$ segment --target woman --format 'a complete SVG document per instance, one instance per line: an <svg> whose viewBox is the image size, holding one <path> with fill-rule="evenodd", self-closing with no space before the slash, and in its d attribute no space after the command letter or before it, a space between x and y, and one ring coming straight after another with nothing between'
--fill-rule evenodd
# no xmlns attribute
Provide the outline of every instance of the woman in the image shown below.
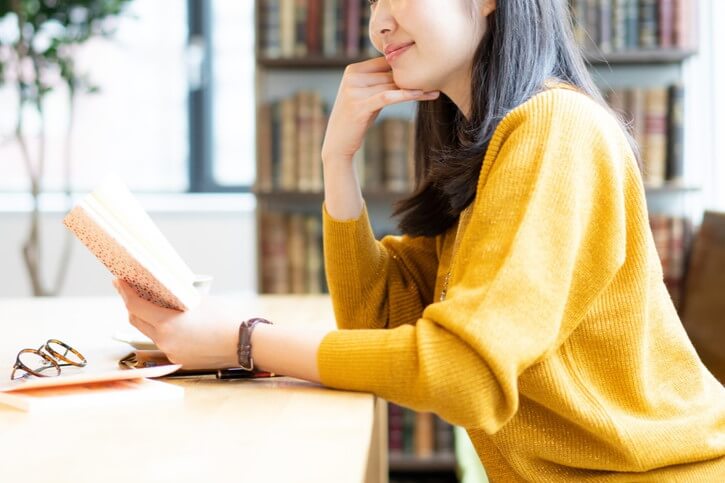
<svg viewBox="0 0 725 483"><path fill-rule="evenodd" d="M725 390L700 362L669 299L649 227L643 185L630 139L596 93L573 41L564 2L553 0L371 0L370 37L384 56L347 67L329 121L322 152L325 179L324 240L327 275L339 330L322 334L259 323L251 333L251 354L256 367L344 389L368 391L417 410L430 411L466 429L487 472L494 481L721 481L725 473ZM418 100L416 151L418 186L414 194L397 206L403 236L374 240L351 159L383 106ZM185 314L159 308L140 299L125 284L119 284L133 324L154 340L176 362L189 366L237 366L238 314L217 313L208 303Z"/></svg>

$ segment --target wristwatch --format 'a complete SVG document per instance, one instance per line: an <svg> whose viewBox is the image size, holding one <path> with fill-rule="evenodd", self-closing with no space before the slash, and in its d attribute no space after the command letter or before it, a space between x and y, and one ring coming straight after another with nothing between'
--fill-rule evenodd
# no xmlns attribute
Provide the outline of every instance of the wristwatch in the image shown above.
<svg viewBox="0 0 725 483"><path fill-rule="evenodd" d="M254 364L252 356L251 338L254 327L259 323L272 324L272 322L266 319L257 317L244 321L240 324L237 351L239 365L243 370L254 371Z"/></svg>

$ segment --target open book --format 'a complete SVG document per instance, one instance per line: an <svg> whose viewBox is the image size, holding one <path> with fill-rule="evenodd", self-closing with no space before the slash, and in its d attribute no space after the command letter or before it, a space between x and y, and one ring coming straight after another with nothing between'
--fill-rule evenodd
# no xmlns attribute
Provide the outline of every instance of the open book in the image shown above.
<svg viewBox="0 0 725 483"><path fill-rule="evenodd" d="M79 239L116 277L129 283L141 297L163 307L181 310L191 309L199 303L201 295L194 286L195 275L177 253L145 211L139 201L134 197L121 180L114 177L108 179L84 198L64 217L63 222Z"/></svg>

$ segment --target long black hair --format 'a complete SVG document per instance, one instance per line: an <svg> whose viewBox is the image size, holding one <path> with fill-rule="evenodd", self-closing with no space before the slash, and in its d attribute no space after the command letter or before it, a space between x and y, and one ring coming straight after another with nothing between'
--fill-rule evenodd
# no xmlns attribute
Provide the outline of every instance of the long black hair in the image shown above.
<svg viewBox="0 0 725 483"><path fill-rule="evenodd" d="M571 17L565 0L498 0L495 10L487 17L488 28L476 50L472 64L470 116L467 120L454 103L442 93L437 100L418 103L415 125L415 167L416 189L412 194L395 205L394 216L400 216L399 227L403 233L413 236L432 236L442 233L454 224L462 210L473 201L484 156L495 129L507 113L544 89L547 80L556 80L572 85L605 106L604 100L592 80L579 47L574 40Z"/></svg>

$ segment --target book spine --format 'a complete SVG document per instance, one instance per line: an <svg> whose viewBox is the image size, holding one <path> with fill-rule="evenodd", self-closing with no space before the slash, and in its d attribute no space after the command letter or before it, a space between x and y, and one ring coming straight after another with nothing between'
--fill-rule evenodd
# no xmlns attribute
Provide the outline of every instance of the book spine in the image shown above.
<svg viewBox="0 0 725 483"><path fill-rule="evenodd" d="M574 36L576 41L579 46L586 47L587 37L586 23L587 15L586 11L588 3L588 0L571 0L569 5L571 18L574 31Z"/></svg>
<svg viewBox="0 0 725 483"><path fill-rule="evenodd" d="M453 426L436 415L434 422L435 428L435 445L436 453L441 454L454 454L454 445Z"/></svg>
<svg viewBox="0 0 725 483"><path fill-rule="evenodd" d="M295 5L294 36L294 57L305 57L307 54L307 15L308 11L307 0L296 0Z"/></svg>
<svg viewBox="0 0 725 483"><path fill-rule="evenodd" d="M317 55L321 54L322 50L322 0L308 0L307 20L306 31L306 41L308 54Z"/></svg>
<svg viewBox="0 0 725 483"><path fill-rule="evenodd" d="M347 18L347 0L337 0L337 5L336 3L337 11L336 16L338 20L336 23L335 40L335 55L345 55Z"/></svg>
<svg viewBox="0 0 725 483"><path fill-rule="evenodd" d="M429 412L418 412L414 414L416 418L415 441L415 454L417 457L426 458L433 456L434 450L434 440L435 436L434 427L434 415Z"/></svg>
<svg viewBox="0 0 725 483"><path fill-rule="evenodd" d="M625 17L626 31L626 45L627 49L635 49L639 48L639 0L625 0L626 18Z"/></svg>
<svg viewBox="0 0 725 483"><path fill-rule="evenodd" d="M281 139L280 186L283 190L295 190L297 187L297 145L296 126L297 122L296 103L295 96L281 100L281 112L282 120L281 133L282 139Z"/></svg>
<svg viewBox="0 0 725 483"><path fill-rule="evenodd" d="M599 20L599 0L587 0L586 13L586 23L587 41L585 45L585 50L595 52L600 42L600 34L599 29L600 25Z"/></svg>
<svg viewBox="0 0 725 483"><path fill-rule="evenodd" d="M346 18L345 53L347 57L352 58L357 57L360 53L360 37L361 5L360 0L346 0Z"/></svg>
<svg viewBox="0 0 725 483"><path fill-rule="evenodd" d="M645 181L650 186L659 186L664 183L666 171L666 151L667 145L666 141L667 125L667 88L652 88L646 91L646 114L644 159L645 173Z"/></svg>
<svg viewBox="0 0 725 483"><path fill-rule="evenodd" d="M675 184L682 183L684 175L684 151L683 147L684 139L684 86L681 84L670 85L669 92L668 132L667 141L668 146L667 153L667 168L666 177L667 181Z"/></svg>
<svg viewBox="0 0 725 483"><path fill-rule="evenodd" d="M257 166L256 189L262 191L269 191L273 189L272 160L272 105L268 103L258 106L257 125L257 144L257 157L258 161Z"/></svg>
<svg viewBox="0 0 725 483"><path fill-rule="evenodd" d="M612 49L616 51L621 51L626 49L627 45L627 26L626 22L627 8L626 0L612 0Z"/></svg>
<svg viewBox="0 0 725 483"><path fill-rule="evenodd" d="M282 213L269 211L262 213L260 223L262 235L261 239L262 281L262 292L270 294L284 294L289 292L289 264L287 250L287 223L286 218Z"/></svg>
<svg viewBox="0 0 725 483"><path fill-rule="evenodd" d="M303 294L307 293L307 274L306 257L307 253L305 223L304 215L300 213L293 213L288 216L288 221L289 225L288 232L288 248L290 288L290 292L294 294Z"/></svg>
<svg viewBox="0 0 725 483"><path fill-rule="evenodd" d="M414 454L415 449L414 445L415 435L415 421L416 419L414 411L408 408L403 408L403 454L411 455Z"/></svg>
<svg viewBox="0 0 725 483"><path fill-rule="evenodd" d="M322 252L322 227L320 218L316 216L306 216L305 228L307 253L306 259L307 263L306 284L308 293L323 293L322 282L322 276L324 278Z"/></svg>
<svg viewBox="0 0 725 483"><path fill-rule="evenodd" d="M599 25L598 32L599 30L599 47L603 53L608 53L612 51L612 0L599 0L599 17L598 21Z"/></svg>
<svg viewBox="0 0 725 483"><path fill-rule="evenodd" d="M628 110L632 119L632 134L639 150L638 163L641 172L644 177L644 154L646 139L646 104L645 91L641 88L633 88L628 90Z"/></svg>
<svg viewBox="0 0 725 483"><path fill-rule="evenodd" d="M403 408L393 403L388 403L388 447L391 454L399 455L403 453L403 439L404 423Z"/></svg>
<svg viewBox="0 0 725 483"><path fill-rule="evenodd" d="M687 13L688 5L691 0L674 0L673 7L673 33L674 43L677 48L684 49L689 47L688 37L689 33L687 26Z"/></svg>
<svg viewBox="0 0 725 483"><path fill-rule="evenodd" d="M674 28L673 21L673 0L659 0L658 9L658 27L659 47L668 49L673 47L673 32Z"/></svg>
<svg viewBox="0 0 725 483"><path fill-rule="evenodd" d="M311 147L312 128L311 124L312 116L312 98L310 93L306 91L299 91L295 97L296 110L297 114L296 121L296 136L297 146L296 150L297 174L297 189L301 191L310 191L312 187L312 179L311 170L312 166L311 155Z"/></svg>
<svg viewBox="0 0 725 483"><path fill-rule="evenodd" d="M325 119L324 106L320 92L315 91L311 93L311 138L309 159L310 161L310 190L317 192L322 191L323 187L321 149L323 141L325 129Z"/></svg>
<svg viewBox="0 0 725 483"><path fill-rule="evenodd" d="M337 32L339 5L340 0L323 0L323 28L323 55L327 57L334 57L337 53Z"/></svg>
<svg viewBox="0 0 725 483"><path fill-rule="evenodd" d="M295 50L296 28L295 18L296 4L296 0L279 0L280 4L280 35L281 57L288 58L294 57Z"/></svg>
<svg viewBox="0 0 725 483"><path fill-rule="evenodd" d="M264 56L268 58L279 58L282 53L280 41L280 0L262 0L259 5L262 28L260 39L262 43L261 50Z"/></svg>
<svg viewBox="0 0 725 483"><path fill-rule="evenodd" d="M653 49L657 47L658 40L657 31L658 18L657 11L657 0L640 0L640 6L639 13L640 17L639 24L640 30L639 34L640 48L647 49Z"/></svg>
<svg viewBox="0 0 725 483"><path fill-rule="evenodd" d="M277 189L281 188L281 170L282 148L282 117L283 119L282 104L279 100L271 103L271 158L272 188Z"/></svg>

